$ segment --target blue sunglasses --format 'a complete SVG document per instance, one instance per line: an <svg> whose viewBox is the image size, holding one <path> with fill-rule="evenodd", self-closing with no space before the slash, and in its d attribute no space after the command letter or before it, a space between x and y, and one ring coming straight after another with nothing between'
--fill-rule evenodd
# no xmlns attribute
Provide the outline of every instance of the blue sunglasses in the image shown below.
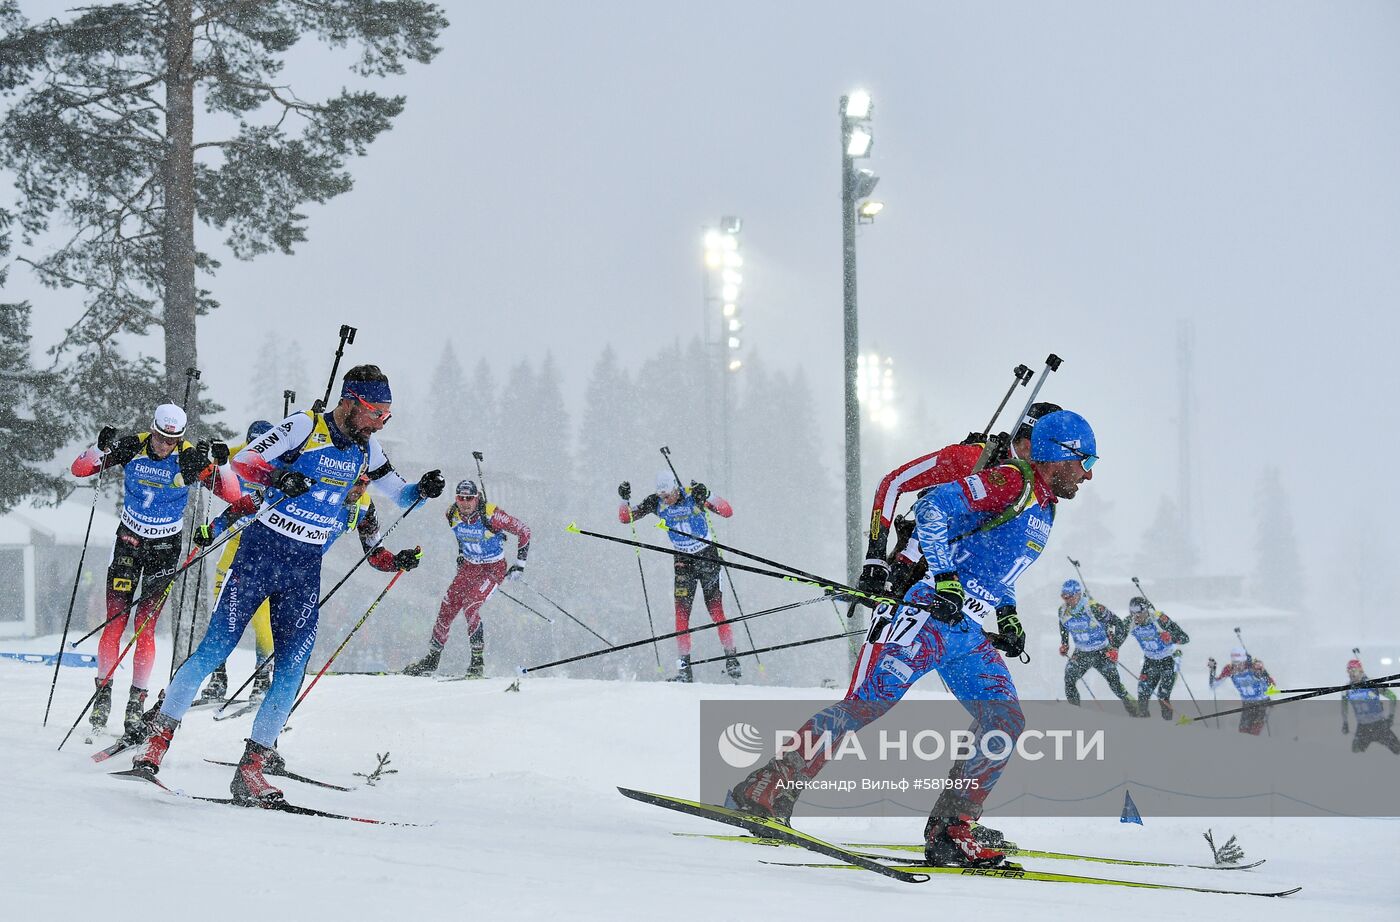
<svg viewBox="0 0 1400 922"><path fill-rule="evenodd" d="M1059 441L1055 441L1056 444L1077 456L1085 472L1090 471L1098 460L1098 456L1087 453L1075 447Z"/></svg>

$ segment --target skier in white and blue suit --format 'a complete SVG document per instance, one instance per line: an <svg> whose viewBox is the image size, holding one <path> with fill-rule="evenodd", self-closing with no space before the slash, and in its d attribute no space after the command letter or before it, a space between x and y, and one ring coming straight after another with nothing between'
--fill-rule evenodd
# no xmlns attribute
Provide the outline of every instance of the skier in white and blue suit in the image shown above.
<svg viewBox="0 0 1400 922"><path fill-rule="evenodd" d="M888 711L920 677L935 669L972 715L977 755L953 766L950 783L935 805L925 829L926 857L930 864L987 867L1003 863L1006 854L990 845L996 832L973 825L1007 761L982 755L982 739L998 730L1013 744L1024 728L1024 717L1003 653L1017 658L1024 652L1025 634L1016 612L1015 582L1041 555L1052 526L1057 500L1073 498L1097 459L1095 435L1086 420L1071 411L1057 411L1041 418L1033 431L1029 462L1019 459L931 489L914 506L917 536L929 573L906 592L902 607L878 609L846 698L816 715L798 733L799 748L758 768L730 792L730 803L739 809L789 822L799 792L818 772L845 733L857 731ZM830 748L816 742L829 733Z"/></svg>
<svg viewBox="0 0 1400 922"><path fill-rule="evenodd" d="M277 760L272 748L284 726L316 638L323 543L339 534L344 499L362 473L368 474L372 488L382 499L405 509L441 493L446 483L437 469L424 474L416 484L408 484L392 467L374 436L389 421L392 396L387 376L375 365L361 365L346 372L338 405L329 415L310 411L294 414L245 447L232 461L236 472L246 482L268 488L256 520L243 532L240 550L226 578L203 642L175 675L143 751L133 761L135 771L155 774L175 731L204 679L228 656L259 604L269 598L276 659L273 682L258 712L244 754L230 787L235 800L251 805L277 805L283 794L264 779L263 769Z"/></svg>

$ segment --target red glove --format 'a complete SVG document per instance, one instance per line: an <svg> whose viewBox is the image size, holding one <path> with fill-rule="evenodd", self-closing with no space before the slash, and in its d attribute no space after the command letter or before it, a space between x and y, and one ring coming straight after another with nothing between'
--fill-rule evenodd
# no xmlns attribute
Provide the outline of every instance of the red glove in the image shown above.
<svg viewBox="0 0 1400 922"><path fill-rule="evenodd" d="M1166 631L1162 631L1160 634L1160 639L1164 644L1168 644L1172 642L1172 637L1170 633Z"/></svg>
<svg viewBox="0 0 1400 922"><path fill-rule="evenodd" d="M1106 653L1108 659L1112 662L1117 663L1118 661L1118 650L1114 648L1109 648Z"/></svg>
<svg viewBox="0 0 1400 922"><path fill-rule="evenodd" d="M1068 657L1069 645L1067 644L1062 644L1059 648L1059 654L1063 657Z"/></svg>

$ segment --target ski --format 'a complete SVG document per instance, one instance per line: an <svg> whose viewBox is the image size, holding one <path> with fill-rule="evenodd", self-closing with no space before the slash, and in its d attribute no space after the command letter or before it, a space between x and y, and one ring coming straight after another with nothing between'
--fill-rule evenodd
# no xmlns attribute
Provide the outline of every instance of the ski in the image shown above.
<svg viewBox="0 0 1400 922"><path fill-rule="evenodd" d="M1054 851L1027 849L1007 840L994 847L1016 857L1049 860L1081 861L1125 866L1179 868L1230 871L1252 869L1264 865L1266 858L1247 864L1198 864L1104 857ZM769 846L784 846L790 844L782 840L752 836L675 832L675 836L711 839ZM878 849L895 851L924 853L924 846L887 843L855 843L846 842L838 844L850 849ZM889 856L866 852L856 852L872 859L884 861L894 861L899 860Z"/></svg>
<svg viewBox="0 0 1400 922"><path fill-rule="evenodd" d="M112 777L149 782L165 793L185 799L250 809L259 809L305 816L310 816L376 825L403 827L419 827L425 824L375 819L334 813L281 801L270 804L262 804L250 805L231 798L218 798L193 795L170 788L151 773L136 769L110 773Z"/></svg>
<svg viewBox="0 0 1400 922"><path fill-rule="evenodd" d="M302 783L344 792L351 792L354 788L337 785L307 777L290 771L283 770L281 771L268 771L264 774L284 777ZM212 764L237 768L238 763L209 759L204 760Z"/></svg>
<svg viewBox="0 0 1400 922"><path fill-rule="evenodd" d="M1096 877L1031 870L1015 866L988 868L975 868L920 865L893 866L893 869L908 873L956 875L960 876L1067 883L1230 895L1243 895L1269 897L1284 897L1301 892L1301 886L1275 891L1238 890ZM852 864L797 863L763 861L775 866L854 870L861 866Z"/></svg>
<svg viewBox="0 0 1400 922"><path fill-rule="evenodd" d="M114 743L106 748L93 753L90 758L95 763L101 763L128 750L136 747L145 742L147 734L143 733L138 737L134 738L124 734Z"/></svg>
<svg viewBox="0 0 1400 922"><path fill-rule="evenodd" d="M842 866L852 866L908 883L921 883L930 880L929 875L921 870L889 866L792 828L775 820L752 815L728 808L652 793L619 787L619 792L630 799L691 815L710 819L746 830L758 836L777 839L842 862Z"/></svg>
<svg viewBox="0 0 1400 922"><path fill-rule="evenodd" d="M260 699L250 700L240 708L230 712L216 712L213 716L214 721L221 721L236 718L242 716L255 710L261 705L263 699L259 698Z"/></svg>
<svg viewBox="0 0 1400 922"><path fill-rule="evenodd" d="M201 709L216 705L230 706L246 704L249 703L250 699L235 699L231 700L222 698L197 699L188 709L190 711Z"/></svg>

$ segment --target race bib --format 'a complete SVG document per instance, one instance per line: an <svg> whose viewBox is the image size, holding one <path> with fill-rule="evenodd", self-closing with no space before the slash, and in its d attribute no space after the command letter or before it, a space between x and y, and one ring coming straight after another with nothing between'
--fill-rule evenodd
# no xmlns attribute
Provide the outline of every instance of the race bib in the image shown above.
<svg viewBox="0 0 1400 922"><path fill-rule="evenodd" d="M874 610L870 632L866 642L907 646L917 638L933 614L926 610L903 605L896 607L883 602ZM962 609L963 614L980 625L989 617L993 619L991 624L995 625L995 608L987 602L969 595L965 600Z"/></svg>

